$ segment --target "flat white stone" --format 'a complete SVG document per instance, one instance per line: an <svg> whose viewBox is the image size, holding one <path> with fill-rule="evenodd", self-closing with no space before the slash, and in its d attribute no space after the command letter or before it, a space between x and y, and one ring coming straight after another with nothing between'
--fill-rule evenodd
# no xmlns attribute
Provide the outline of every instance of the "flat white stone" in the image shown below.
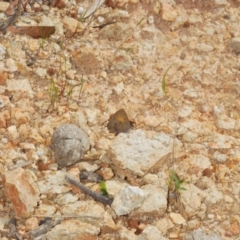
<svg viewBox="0 0 240 240"><path fill-rule="evenodd" d="M169 215L171 219L175 224L180 224L178 225L182 224L185 224L186 222L186 220L180 215L182 214L176 213L170 213Z"/></svg>
<svg viewBox="0 0 240 240"><path fill-rule="evenodd" d="M181 201L184 205L185 210L188 216L189 217L193 216L200 211L202 202L204 198L205 198L207 194L203 191L192 184L184 184L184 186L183 187L187 190L182 190L181 193Z"/></svg>
<svg viewBox="0 0 240 240"><path fill-rule="evenodd" d="M7 89L10 91L25 91L31 93L32 93L32 89L30 83L28 79L11 79L7 80Z"/></svg>
<svg viewBox="0 0 240 240"><path fill-rule="evenodd" d="M220 115L217 121L217 124L220 129L232 130L234 129L236 124L236 120L233 119L224 114L223 114L221 115Z"/></svg>
<svg viewBox="0 0 240 240"><path fill-rule="evenodd" d="M88 223L84 222L80 219L70 219L62 221L60 224L57 225L49 231L46 235L47 239L55 240L59 240L59 239L63 240L76 239L97 239L97 237L100 231L100 228Z"/></svg>
<svg viewBox="0 0 240 240"><path fill-rule="evenodd" d="M115 171L120 171L126 169L134 174L142 176L146 172L157 163L158 163L162 160L164 161L165 159L170 153L172 149L172 141L171 136L164 133L145 132L142 130L138 129L127 134L123 133L119 134L114 140L108 152L109 153L109 157L115 166Z"/></svg>
<svg viewBox="0 0 240 240"><path fill-rule="evenodd" d="M191 115L192 111L192 107L190 106L184 106L178 110L178 116L184 118L189 117Z"/></svg>
<svg viewBox="0 0 240 240"><path fill-rule="evenodd" d="M218 151L216 151L215 153L214 151L213 158L217 161L222 163L227 161L226 160L228 159L228 156L225 154L223 154Z"/></svg>
<svg viewBox="0 0 240 240"><path fill-rule="evenodd" d="M127 187L119 192L114 199L114 200L111 206L114 210L118 216L125 215L130 213L136 208L140 207L142 204L144 200L148 195L142 190L138 187L132 186L127 186Z"/></svg>
<svg viewBox="0 0 240 240"><path fill-rule="evenodd" d="M6 50L4 46L1 44L0 45L0 61L4 59L5 59L6 54Z"/></svg>
<svg viewBox="0 0 240 240"><path fill-rule="evenodd" d="M205 202L208 204L216 204L216 203L224 198L222 192L218 191L215 186L211 186L213 187L206 189L208 190L203 191L206 193L206 197Z"/></svg>
<svg viewBox="0 0 240 240"><path fill-rule="evenodd" d="M201 154L192 154L191 156L190 154L189 160L190 164L198 167L203 169L205 168L209 168L211 165L210 159L207 157Z"/></svg>
<svg viewBox="0 0 240 240"><path fill-rule="evenodd" d="M133 212L131 216L139 216L139 218L147 216L152 217L159 217L164 215L166 211L167 207L167 191L166 191L159 187L158 186L149 184L150 185L144 185L142 189L148 196L144 201L142 205L137 209Z"/></svg>

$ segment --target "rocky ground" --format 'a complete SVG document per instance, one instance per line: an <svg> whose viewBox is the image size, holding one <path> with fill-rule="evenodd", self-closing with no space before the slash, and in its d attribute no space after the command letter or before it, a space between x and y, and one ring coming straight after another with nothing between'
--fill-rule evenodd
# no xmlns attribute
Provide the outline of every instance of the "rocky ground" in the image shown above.
<svg viewBox="0 0 240 240"><path fill-rule="evenodd" d="M11 239L114 239L131 240L194 239L221 240L240 239L240 199L239 167L240 151L240 89L239 72L240 32L239 28L240 0L110 0L102 4L94 14L87 12L93 1L69 0L59 0L49 4L49 2L28 4L20 12L14 25L0 25L2 32L0 36L0 157L0 234L2 240ZM84 130L88 137L87 151L80 162L67 166L67 158L65 164L57 164L51 145L52 136L56 129L66 123L71 123ZM103 203L95 200L73 185L66 176L79 181L79 175L82 171L95 172L104 179L109 196L113 198L113 203ZM116 135L108 131L107 121L118 109L124 109L135 126L128 132ZM9 2L0 2L0 20L5 24L9 18L4 14L17 8L16 4L9 8ZM87 188L101 195L99 183L95 181L80 180ZM55 31L50 36L42 37L43 28L23 28L20 32L21 26L48 26ZM39 234L40 227L49 228L43 234Z"/></svg>

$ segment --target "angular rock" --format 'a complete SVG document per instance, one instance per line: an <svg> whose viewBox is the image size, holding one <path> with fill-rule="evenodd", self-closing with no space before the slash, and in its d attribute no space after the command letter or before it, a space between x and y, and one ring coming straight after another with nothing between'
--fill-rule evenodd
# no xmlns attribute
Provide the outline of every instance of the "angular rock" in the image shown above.
<svg viewBox="0 0 240 240"><path fill-rule="evenodd" d="M10 126L7 128L8 132L8 139L14 141L12 140L17 140L15 139L19 138L19 134L15 125L11 125L13 126Z"/></svg>
<svg viewBox="0 0 240 240"><path fill-rule="evenodd" d="M213 187L209 188L204 191L206 194L205 202L209 205L210 204L215 204L224 198L222 192L218 191L215 186L211 186Z"/></svg>
<svg viewBox="0 0 240 240"><path fill-rule="evenodd" d="M101 168L101 173L104 180L108 180L112 178L113 178L114 174L111 168L103 168L102 170Z"/></svg>
<svg viewBox="0 0 240 240"><path fill-rule="evenodd" d="M144 201L140 207L133 212L132 212L131 216L140 218L151 217L155 218L156 217L160 217L164 215L166 211L167 207L167 191L166 191L159 187L155 185L149 184L150 185L145 185L142 189L147 196L148 196Z"/></svg>
<svg viewBox="0 0 240 240"><path fill-rule="evenodd" d="M222 163L226 162L226 161L228 158L229 157L225 154L220 153L219 151L215 151L213 155L213 157L217 162Z"/></svg>
<svg viewBox="0 0 240 240"><path fill-rule="evenodd" d="M38 208L36 209L35 214L38 215L53 216L56 211L56 207L51 205L45 204L40 204Z"/></svg>
<svg viewBox="0 0 240 240"><path fill-rule="evenodd" d="M100 115L100 111L98 109L94 108L95 109L87 109L85 110L87 119L89 123L93 124L97 124L98 116Z"/></svg>
<svg viewBox="0 0 240 240"><path fill-rule="evenodd" d="M177 17L177 13L174 8L170 5L166 3L162 3L162 19L167 21L171 21L171 22L175 20Z"/></svg>
<svg viewBox="0 0 240 240"><path fill-rule="evenodd" d="M27 231L29 231L37 228L38 226L38 219L36 217L32 217L28 219L25 221L26 232Z"/></svg>
<svg viewBox="0 0 240 240"><path fill-rule="evenodd" d="M126 71L131 70L134 66L133 62L130 56L126 54L118 54L113 60L111 69L113 70L124 71L122 72Z"/></svg>
<svg viewBox="0 0 240 240"><path fill-rule="evenodd" d="M189 88L191 89L187 89L184 91L184 95L187 97L192 98L198 98L199 95L197 90L193 88Z"/></svg>
<svg viewBox="0 0 240 240"><path fill-rule="evenodd" d="M111 196L116 196L116 195L119 191L123 189L127 186L129 185L125 182L122 182L114 180L108 180L104 183L106 183L106 187L108 192Z"/></svg>
<svg viewBox="0 0 240 240"><path fill-rule="evenodd" d="M91 164L87 162L80 162L77 164L76 165L80 171L83 170L87 171L88 172L92 172L92 173L99 169L99 166L96 164Z"/></svg>
<svg viewBox="0 0 240 240"><path fill-rule="evenodd" d="M186 213L189 217L193 216L197 213L200 212L203 199L206 197L206 193L195 186L196 185L190 184L184 184L184 186L183 187L187 189L183 191L181 191L181 202L183 203Z"/></svg>
<svg viewBox="0 0 240 240"><path fill-rule="evenodd" d="M211 234L204 233L202 229L198 229L196 230L195 230L186 234L186 238L184 239L189 240L195 239L202 240L222 240L222 237L217 234L213 233Z"/></svg>
<svg viewBox="0 0 240 240"><path fill-rule="evenodd" d="M65 205L62 207L61 212L64 214L72 214L80 216L87 216L90 218L94 218L94 217L102 219L105 211L103 207L98 203L93 200L87 200L85 201L79 201ZM95 224L101 224L101 222L99 221Z"/></svg>
<svg viewBox="0 0 240 240"><path fill-rule="evenodd" d="M196 45L196 49L200 52L209 52L214 50L214 47L212 45L204 43L197 43Z"/></svg>
<svg viewBox="0 0 240 240"><path fill-rule="evenodd" d="M176 224L186 224L186 220L180 215L182 214L177 213L173 213L173 212L169 214L170 217L172 221Z"/></svg>
<svg viewBox="0 0 240 240"><path fill-rule="evenodd" d="M35 72L36 75L42 78L45 78L47 75L47 70L43 68L40 68L40 67L36 69Z"/></svg>
<svg viewBox="0 0 240 240"><path fill-rule="evenodd" d="M236 124L236 120L231 118L224 114L223 114L219 116L217 120L217 124L218 128L223 129L229 130L233 130L234 129Z"/></svg>
<svg viewBox="0 0 240 240"><path fill-rule="evenodd" d="M13 206L16 215L20 217L21 217L25 216L33 211L39 200L39 196L40 192L39 192L37 184L35 183L33 178L31 174L27 171L21 168L17 168L17 169L3 173L2 176L4 187L4 191L6 196L11 202Z"/></svg>
<svg viewBox="0 0 240 240"><path fill-rule="evenodd" d="M210 159L207 157L201 154L192 154L189 158L189 160L188 158L190 164L194 166L196 166L202 169L209 168L211 165Z"/></svg>
<svg viewBox="0 0 240 240"><path fill-rule="evenodd" d="M53 20L49 17L44 15L43 16L42 15L39 23L40 27L41 25L44 26L54 26Z"/></svg>
<svg viewBox="0 0 240 240"><path fill-rule="evenodd" d="M0 45L0 60L1 62L4 58L5 60L6 51L5 47L1 44ZM1 7L0 6L0 8L1 8Z"/></svg>
<svg viewBox="0 0 240 240"><path fill-rule="evenodd" d="M7 47L7 52L10 58L14 58L12 59L19 61L24 62L26 58L26 54L24 50L22 48L22 43L18 41L14 41L14 39Z"/></svg>
<svg viewBox="0 0 240 240"><path fill-rule="evenodd" d="M71 121L74 125L75 124L83 130L84 130L88 135L91 131L87 123L87 121L88 121L86 116L83 111L79 110L78 111L74 113L71 117Z"/></svg>
<svg viewBox="0 0 240 240"><path fill-rule="evenodd" d="M147 225L147 226L143 231L138 237L137 240L166 240L168 239L164 237L158 228L152 225Z"/></svg>
<svg viewBox="0 0 240 240"><path fill-rule="evenodd" d="M157 164L162 165L172 150L171 136L163 133L145 132L139 129L131 132L127 134L123 133L119 134L114 140L108 152L109 157L113 164L113 168L116 174L124 178L127 175L135 175L142 176Z"/></svg>
<svg viewBox="0 0 240 240"><path fill-rule="evenodd" d="M69 17L65 16L63 19L63 24L67 32L68 32L72 34L75 32L79 24L79 21L76 19Z"/></svg>
<svg viewBox="0 0 240 240"><path fill-rule="evenodd" d="M81 129L75 125L71 124L63 124L55 131L52 138L52 142L51 146L55 156L55 160L59 165L59 166L63 167L71 165L79 161L83 156L85 152L89 149L90 145L89 139L86 133Z"/></svg>
<svg viewBox="0 0 240 240"><path fill-rule="evenodd" d="M75 219L69 219L71 220L66 220L61 222L61 224L57 225L49 232L46 234L47 239L56 240L60 240L58 239L65 240L73 239L92 240L96 240L98 239L98 235L100 232L100 228L97 227L83 221Z"/></svg>
<svg viewBox="0 0 240 240"><path fill-rule="evenodd" d="M10 58L9 57L6 61L6 64L5 62L7 69L7 71L12 73L13 72L17 71L18 69L18 68L14 59Z"/></svg>
<svg viewBox="0 0 240 240"><path fill-rule="evenodd" d="M23 124L25 124L29 122L30 118L30 114L28 112L21 108L12 108L11 111L12 122L16 124L17 126L18 127Z"/></svg>
<svg viewBox="0 0 240 240"><path fill-rule="evenodd" d="M226 135L217 133L213 133L212 140L212 141L208 143L210 144L208 144L211 149L231 149L234 144L235 140L235 138L229 135Z"/></svg>
<svg viewBox="0 0 240 240"><path fill-rule="evenodd" d="M7 80L7 89L10 91L25 91L31 93L32 93L32 89L30 83L28 79L11 79Z"/></svg>
<svg viewBox="0 0 240 240"><path fill-rule="evenodd" d="M156 226L163 234L164 235L165 235L169 229L174 228L175 225L173 223L170 219L166 218L161 218L156 222Z"/></svg>
<svg viewBox="0 0 240 240"><path fill-rule="evenodd" d="M119 192L114 199L114 200L111 206L113 206L112 207L118 216L125 215L130 213L136 208L140 207L148 195L142 190L138 187L131 186L127 186L127 187Z"/></svg>
<svg viewBox="0 0 240 240"><path fill-rule="evenodd" d="M184 106L178 110L178 116L182 118L185 118L190 116L192 112L192 107L190 106Z"/></svg>
<svg viewBox="0 0 240 240"><path fill-rule="evenodd" d="M197 139L198 135L199 134L189 131L187 131L187 132L183 134L183 139L184 141L192 143Z"/></svg>
<svg viewBox="0 0 240 240"><path fill-rule="evenodd" d="M201 222L199 219L193 219L189 221L188 220L188 225L189 229L196 229L200 226Z"/></svg>
<svg viewBox="0 0 240 240"><path fill-rule="evenodd" d="M120 239L125 240L137 240L137 235L132 231L128 229L123 226L119 226L119 231Z"/></svg>
<svg viewBox="0 0 240 240"><path fill-rule="evenodd" d="M110 230L114 231L116 230L116 226L110 214L108 214L102 206L98 203L92 200L89 200L85 201L78 201L74 203L70 203L66 205L62 208L62 211L63 215L71 215L78 216L83 218L85 217L90 221L92 221L92 225L103 228L107 231ZM98 219L96 222L96 218Z"/></svg>
<svg viewBox="0 0 240 240"><path fill-rule="evenodd" d="M78 200L78 196L74 195L70 194L72 193L67 193L65 194L59 195L55 198L55 202L56 202L61 205L65 205L76 202Z"/></svg>
<svg viewBox="0 0 240 240"><path fill-rule="evenodd" d="M71 189L71 187L66 186L66 182L65 177L66 173L62 171L57 171L53 173L52 171L48 170L44 172L46 176L44 180L39 180L37 183L39 187L41 194L57 193L58 194L69 192Z"/></svg>

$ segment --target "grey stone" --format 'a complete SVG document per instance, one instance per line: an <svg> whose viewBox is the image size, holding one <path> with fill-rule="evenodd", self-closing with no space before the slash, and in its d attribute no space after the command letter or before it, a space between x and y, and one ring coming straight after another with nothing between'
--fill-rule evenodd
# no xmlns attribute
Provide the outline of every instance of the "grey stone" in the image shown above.
<svg viewBox="0 0 240 240"><path fill-rule="evenodd" d="M86 133L81 129L75 125L71 124L64 124L59 127L54 133L52 137L52 141L51 146L55 156L55 161L62 167L66 166L71 165L79 161L83 156L85 152L89 149L90 145L89 139Z"/></svg>

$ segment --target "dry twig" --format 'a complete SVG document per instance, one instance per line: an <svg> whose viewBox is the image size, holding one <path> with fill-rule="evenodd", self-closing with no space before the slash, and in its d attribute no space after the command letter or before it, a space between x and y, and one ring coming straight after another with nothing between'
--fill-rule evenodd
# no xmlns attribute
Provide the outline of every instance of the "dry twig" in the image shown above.
<svg viewBox="0 0 240 240"><path fill-rule="evenodd" d="M109 198L95 192L94 192L88 188L83 185L82 183L78 182L70 176L68 175L66 175L65 178L72 184L81 190L82 192L91 197L95 200L100 202L106 205L111 205L113 201L113 198Z"/></svg>

